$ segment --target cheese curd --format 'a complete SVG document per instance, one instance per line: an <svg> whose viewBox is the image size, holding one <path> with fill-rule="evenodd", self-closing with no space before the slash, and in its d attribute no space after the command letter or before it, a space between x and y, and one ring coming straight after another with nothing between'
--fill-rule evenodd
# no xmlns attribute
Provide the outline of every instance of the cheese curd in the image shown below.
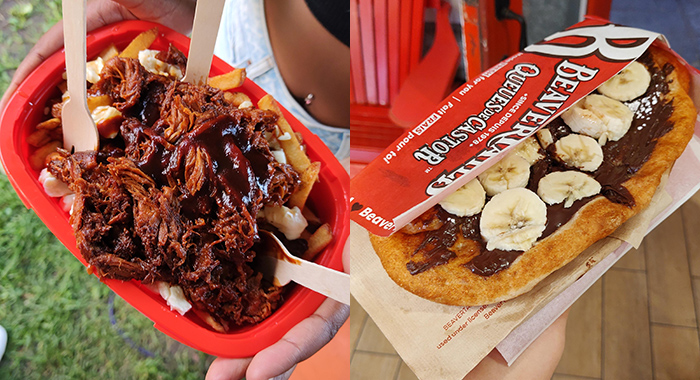
<svg viewBox="0 0 700 380"><path fill-rule="evenodd" d="M86 63L86 80L91 83L95 83L99 81L101 72L104 67L104 60L99 56L96 60L90 61Z"/></svg>
<svg viewBox="0 0 700 380"><path fill-rule="evenodd" d="M270 205L264 207L261 213L267 221L280 230L288 240L294 240L300 238L302 233L309 224L302 214L301 210L296 206L291 209L285 206L268 206Z"/></svg>
<svg viewBox="0 0 700 380"><path fill-rule="evenodd" d="M165 300L172 310L175 310L182 315L183 315L193 307L187 300L181 287L176 285L172 286L165 282L157 282L157 289L162 298Z"/></svg>
<svg viewBox="0 0 700 380"><path fill-rule="evenodd" d="M152 73L171 77L179 80L183 78L183 73L179 67L166 63L156 58L159 51L146 49L138 52L138 59L142 66L148 71Z"/></svg>
<svg viewBox="0 0 700 380"><path fill-rule="evenodd" d="M45 168L40 172L39 181L43 187L46 194L52 197L62 197L69 194L72 194L72 192L67 185L63 182L59 180L54 176Z"/></svg>

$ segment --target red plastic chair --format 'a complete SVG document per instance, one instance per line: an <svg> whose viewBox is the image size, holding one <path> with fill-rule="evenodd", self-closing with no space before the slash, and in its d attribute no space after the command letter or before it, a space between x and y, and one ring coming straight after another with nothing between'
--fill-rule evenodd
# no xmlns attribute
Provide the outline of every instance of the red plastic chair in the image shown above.
<svg viewBox="0 0 700 380"><path fill-rule="evenodd" d="M367 162L403 132L404 128L413 126L439 102L445 97L450 90L459 58L459 49L449 23L449 5L438 0L351 0L351 147L352 161ZM426 55L422 57L425 8L436 8L438 12L435 41Z"/></svg>

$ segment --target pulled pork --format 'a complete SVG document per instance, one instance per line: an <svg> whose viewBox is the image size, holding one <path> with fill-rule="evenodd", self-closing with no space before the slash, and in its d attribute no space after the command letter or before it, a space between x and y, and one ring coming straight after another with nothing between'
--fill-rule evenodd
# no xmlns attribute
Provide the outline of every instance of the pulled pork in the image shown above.
<svg viewBox="0 0 700 380"><path fill-rule="evenodd" d="M227 103L222 91L206 86L196 86L147 72L137 60L116 57L106 62L99 81L89 90L94 94L109 95L124 116L118 139L102 141L101 151L70 154L64 151L50 162L48 170L77 193L70 219L81 254L100 277L124 280L134 279L149 283L163 281L181 286L187 298L199 309L207 312L224 326L258 322L267 317L282 301L282 288L267 283L251 267L258 239L257 213L265 204L282 205L299 186L298 174L288 165L275 161L263 132L274 130L277 117L274 113L255 109L239 109ZM160 58L181 65L185 63L181 52L172 49Z"/></svg>

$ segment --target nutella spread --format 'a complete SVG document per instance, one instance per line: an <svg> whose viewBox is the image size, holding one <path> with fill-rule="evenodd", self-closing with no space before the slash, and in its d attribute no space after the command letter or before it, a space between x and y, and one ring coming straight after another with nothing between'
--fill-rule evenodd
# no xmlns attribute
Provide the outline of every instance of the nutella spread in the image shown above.
<svg viewBox="0 0 700 380"><path fill-rule="evenodd" d="M651 81L647 91L640 97L623 103L632 110L634 115L631 126L625 135L617 141L608 141L602 148L604 159L599 168L591 175L602 187L600 194L612 202L631 207L635 206L635 199L622 184L632 177L650 157L656 145L656 140L672 129L673 125L669 120L673 112L673 104L663 98L669 91L667 77L673 70L673 66L667 63L662 69L655 66L648 51L637 60L649 70ZM426 231L422 242L415 250L406 266L409 272L414 275L444 264L455 258L454 246L460 237L476 242L475 255L465 266L475 274L482 276L489 276L509 267L524 251L495 249L487 251L485 242L479 231L479 221L481 213L472 216L460 217L448 213L437 205L406 227L412 233ZM544 239L570 220L578 210L596 197L590 196L576 201L568 208L562 203L547 206L547 225L538 240ZM527 188L536 192L540 180L548 173L575 169L554 158L554 143L548 146L544 157L532 165ZM558 117L546 126L555 142L572 133L571 129Z"/></svg>

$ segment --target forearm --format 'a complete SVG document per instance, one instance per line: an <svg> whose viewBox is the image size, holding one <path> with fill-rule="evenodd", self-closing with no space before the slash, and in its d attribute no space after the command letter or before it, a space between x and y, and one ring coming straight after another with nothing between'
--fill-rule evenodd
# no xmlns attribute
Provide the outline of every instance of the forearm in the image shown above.
<svg viewBox="0 0 700 380"><path fill-rule="evenodd" d="M566 326L569 311L567 310L527 348L510 368L499 352L495 349L466 376L464 380L474 380L495 379L510 380L549 379L553 374L561 358L564 349Z"/></svg>

